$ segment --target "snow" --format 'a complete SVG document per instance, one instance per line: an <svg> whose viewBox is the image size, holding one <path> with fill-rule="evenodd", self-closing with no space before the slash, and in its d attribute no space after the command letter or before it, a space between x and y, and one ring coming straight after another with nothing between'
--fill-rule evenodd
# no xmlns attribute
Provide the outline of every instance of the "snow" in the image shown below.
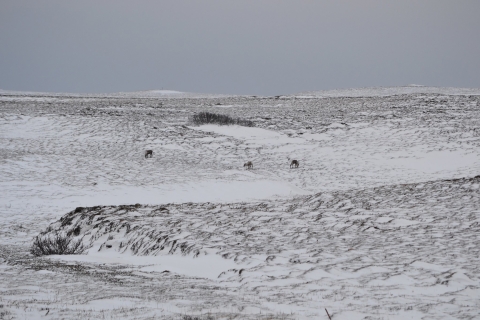
<svg viewBox="0 0 480 320"><path fill-rule="evenodd" d="M166 272L184 275L191 277L196 277L213 279L217 279L220 274L226 270L237 268L240 266L232 260L223 259L219 256L213 253L195 258L173 255L163 255L158 257L146 256L140 256L121 254L117 252L99 252L95 250L91 250L88 255L54 255L50 256L51 259L60 260L60 261L100 263L114 266L117 265L126 266L138 272L151 273L161 273Z"/></svg>
<svg viewBox="0 0 480 320"><path fill-rule="evenodd" d="M422 152L421 148L415 148L412 150L408 150L398 153L392 153L391 157L388 161L397 166L410 169L419 172L434 173L442 171L455 171L464 168L472 167L478 164L480 160L478 154L470 154L460 151L462 150L448 151L449 150L441 151L432 151L427 153Z"/></svg>
<svg viewBox="0 0 480 320"><path fill-rule="evenodd" d="M316 92L276 98L194 94L167 90L91 95L9 92L0 90L0 313L7 318L113 318L118 319L179 318L187 314L201 317L256 319L260 318L299 319L326 318L325 307L335 319L476 318L479 308L480 154L478 124L480 120L478 89L410 87L368 88ZM73 231L79 226L77 237L87 248L84 254L34 257L28 252L34 236ZM255 127L205 125L196 127L188 123L188 116L202 110L253 120ZM292 159L300 161L300 168L289 168ZM145 159L144 150L155 150L152 158ZM244 169L245 161L253 161L254 169Z"/></svg>
<svg viewBox="0 0 480 320"><path fill-rule="evenodd" d="M175 94L179 94L183 93L183 92L171 90L151 90L149 91L145 91L143 92L148 93L156 95L166 95Z"/></svg>
<svg viewBox="0 0 480 320"><path fill-rule="evenodd" d="M207 125L203 125L198 127L191 127L192 129L196 129L208 132L214 132L218 134L226 135L234 137L238 139L261 139L276 138L278 139L282 137L282 135L276 132L270 130L266 130L261 128L244 127L235 125L236 126L229 126Z"/></svg>
<svg viewBox="0 0 480 320"><path fill-rule="evenodd" d="M299 188L281 181L264 181L255 182L243 181L222 182L212 181L189 182L176 184L171 186L157 187L123 186L114 186L101 184L97 185L94 191L81 197L75 196L68 198L71 204L77 206L83 205L87 206L102 205L114 205L129 204L139 202L147 204L177 203L190 202L231 202L245 200L252 200L268 198L276 196L285 196L303 194L307 193ZM100 191L101 196L97 195Z"/></svg>

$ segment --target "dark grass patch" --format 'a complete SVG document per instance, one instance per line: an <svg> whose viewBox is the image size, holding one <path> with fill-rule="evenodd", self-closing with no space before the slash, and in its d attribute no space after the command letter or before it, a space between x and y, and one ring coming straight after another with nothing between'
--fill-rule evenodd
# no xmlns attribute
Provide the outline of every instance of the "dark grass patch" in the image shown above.
<svg viewBox="0 0 480 320"><path fill-rule="evenodd" d="M239 125L249 127L253 127L255 122L238 118L233 118L227 115L213 113L207 112L200 112L190 117L190 122L196 125L210 124L227 125Z"/></svg>
<svg viewBox="0 0 480 320"><path fill-rule="evenodd" d="M200 316L195 316L185 315L180 319L185 320L213 320L215 319L211 316L202 317Z"/></svg>

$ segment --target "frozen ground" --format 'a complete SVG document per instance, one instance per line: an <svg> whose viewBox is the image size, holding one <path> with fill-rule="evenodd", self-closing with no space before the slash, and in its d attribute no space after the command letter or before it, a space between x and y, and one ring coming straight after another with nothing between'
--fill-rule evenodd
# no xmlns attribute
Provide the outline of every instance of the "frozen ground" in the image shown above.
<svg viewBox="0 0 480 320"><path fill-rule="evenodd" d="M261 318L328 319L324 307L337 319L475 319L480 313L479 249L480 213L480 90L415 87L345 90L274 97L212 96L163 91L89 96L6 92L0 93L0 317L36 319L111 318L143 319L160 317L178 319L185 315L220 318ZM41 233L72 230L78 226L89 253L84 255L35 258L28 253L33 237ZM218 112L255 121L256 127L190 126L187 117L198 111ZM300 160L299 169L289 169L290 159ZM155 150L152 159L142 157L145 149ZM243 162L253 161L254 170L244 170Z"/></svg>

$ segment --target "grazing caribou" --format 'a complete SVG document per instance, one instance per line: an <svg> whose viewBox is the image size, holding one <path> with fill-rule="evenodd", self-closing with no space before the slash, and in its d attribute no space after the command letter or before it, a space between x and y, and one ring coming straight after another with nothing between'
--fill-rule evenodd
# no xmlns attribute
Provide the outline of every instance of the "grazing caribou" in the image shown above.
<svg viewBox="0 0 480 320"><path fill-rule="evenodd" d="M297 160L292 160L290 166L291 169L293 167L298 168L299 166L299 161Z"/></svg>
<svg viewBox="0 0 480 320"><path fill-rule="evenodd" d="M245 167L247 168L245 169L252 169L253 167L253 163L250 161L249 161L245 163L244 166Z"/></svg>
<svg viewBox="0 0 480 320"><path fill-rule="evenodd" d="M149 155L151 159L152 156L153 158L153 150L146 150L145 153L145 157L146 159Z"/></svg>

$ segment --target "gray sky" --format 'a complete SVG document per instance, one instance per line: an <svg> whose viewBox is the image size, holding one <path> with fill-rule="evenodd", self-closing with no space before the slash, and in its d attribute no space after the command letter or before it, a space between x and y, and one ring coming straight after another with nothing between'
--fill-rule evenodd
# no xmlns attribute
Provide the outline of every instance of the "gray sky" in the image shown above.
<svg viewBox="0 0 480 320"><path fill-rule="evenodd" d="M110 92L164 89L194 92L271 95L339 88L417 84L435 86L480 87L480 1L476 0L377 0L316 0L244 0L240 1L218 0L151 0L84 0L80 1L0 0L0 89L63 92Z"/></svg>

